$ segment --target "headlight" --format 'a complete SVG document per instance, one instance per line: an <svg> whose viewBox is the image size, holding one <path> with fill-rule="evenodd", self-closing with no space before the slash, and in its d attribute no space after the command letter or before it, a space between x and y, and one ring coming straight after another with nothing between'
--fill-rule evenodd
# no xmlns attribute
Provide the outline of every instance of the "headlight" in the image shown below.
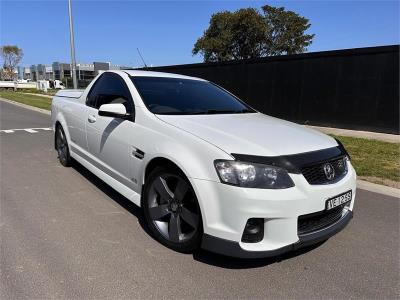
<svg viewBox="0 0 400 300"><path fill-rule="evenodd" d="M249 163L237 161L221 160L216 160L214 163L221 182L227 184L250 188L273 189L281 189L293 187L294 183L286 170L278 167L254 163Z"/></svg>

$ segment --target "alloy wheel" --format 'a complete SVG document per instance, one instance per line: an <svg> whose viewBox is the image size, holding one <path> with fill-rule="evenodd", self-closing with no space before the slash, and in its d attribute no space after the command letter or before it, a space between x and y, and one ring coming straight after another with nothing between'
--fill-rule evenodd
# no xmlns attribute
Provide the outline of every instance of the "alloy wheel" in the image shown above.
<svg viewBox="0 0 400 300"><path fill-rule="evenodd" d="M172 174L162 174L154 179L149 187L148 200L147 202L148 206L149 217L156 228L164 238L174 243L182 243L189 240L195 235L199 228L200 220L200 214L198 206L196 202L193 190L187 182L179 176Z"/></svg>
<svg viewBox="0 0 400 300"><path fill-rule="evenodd" d="M63 131L60 126L57 130L56 144L57 148L58 156L62 163L66 163L68 159L68 147L64 132Z"/></svg>

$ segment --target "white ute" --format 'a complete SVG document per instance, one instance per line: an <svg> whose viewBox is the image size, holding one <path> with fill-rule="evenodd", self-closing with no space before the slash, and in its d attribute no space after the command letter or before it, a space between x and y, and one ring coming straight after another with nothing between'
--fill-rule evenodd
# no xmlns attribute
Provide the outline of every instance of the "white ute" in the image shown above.
<svg viewBox="0 0 400 300"><path fill-rule="evenodd" d="M259 113L225 90L205 80L173 74L143 71L107 71L98 76L84 91L64 90L58 92L52 101L52 122L55 135L55 147L62 165L69 166L73 158L135 204L142 207L145 220L151 232L158 241L174 250L187 253L200 247L226 255L249 258L273 256L328 239L346 226L351 219L356 189L356 175L347 153L341 144L333 138L302 126Z"/></svg>

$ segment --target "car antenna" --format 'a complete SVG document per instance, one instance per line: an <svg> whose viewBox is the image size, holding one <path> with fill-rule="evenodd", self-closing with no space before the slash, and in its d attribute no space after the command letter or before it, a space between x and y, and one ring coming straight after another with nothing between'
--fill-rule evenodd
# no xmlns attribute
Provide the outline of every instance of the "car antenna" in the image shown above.
<svg viewBox="0 0 400 300"><path fill-rule="evenodd" d="M146 69L147 67L147 65L144 60L140 52L139 48L137 48L137 51L145 67Z"/></svg>

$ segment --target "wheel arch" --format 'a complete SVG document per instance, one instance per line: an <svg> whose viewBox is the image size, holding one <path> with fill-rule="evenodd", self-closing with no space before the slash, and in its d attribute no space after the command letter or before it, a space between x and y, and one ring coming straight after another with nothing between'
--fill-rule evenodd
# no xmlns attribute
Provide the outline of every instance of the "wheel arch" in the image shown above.
<svg viewBox="0 0 400 300"><path fill-rule="evenodd" d="M147 164L144 171L143 178L143 184L145 184L147 179L149 175L156 167L165 166L169 166L178 170L181 172L188 178L188 177L179 165L170 159L165 157L158 156L151 159Z"/></svg>
<svg viewBox="0 0 400 300"><path fill-rule="evenodd" d="M203 213L204 209L199 197L196 192L196 188L195 188L191 179L187 174L187 173L183 167L181 167L179 163L172 160L172 159L162 156L156 156L149 160L144 169L142 182L141 197L140 205L142 208L142 202L144 198L145 184L148 177L155 168L162 166L169 166L182 173L186 178L189 182L196 196L200 210L201 217L204 222L204 217ZM204 229L204 224L202 221L203 231Z"/></svg>
<svg viewBox="0 0 400 300"><path fill-rule="evenodd" d="M57 150L56 140L57 138L57 130L59 126L62 126L60 122L60 121L57 120L55 123L54 128L54 133L55 131L54 138L54 149Z"/></svg>
<svg viewBox="0 0 400 300"><path fill-rule="evenodd" d="M54 122L54 147L56 147L56 134L58 126L61 126L66 136L68 144L70 144L70 137L67 124L65 119L62 114L58 113L56 118Z"/></svg>

